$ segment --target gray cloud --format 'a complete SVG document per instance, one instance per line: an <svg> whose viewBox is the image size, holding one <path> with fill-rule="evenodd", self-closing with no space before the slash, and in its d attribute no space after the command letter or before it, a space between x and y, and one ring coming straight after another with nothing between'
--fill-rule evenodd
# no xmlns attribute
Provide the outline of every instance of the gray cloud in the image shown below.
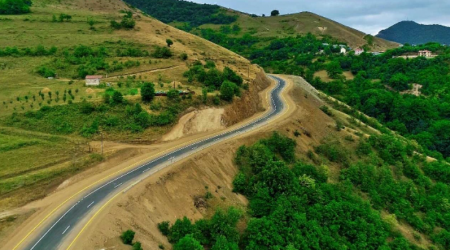
<svg viewBox="0 0 450 250"><path fill-rule="evenodd" d="M309 11L323 16L370 34L376 34L381 30L387 28L400 21L406 20L410 20L425 24L438 24L450 26L450 1L446 0L344 0L322 0L318 1L304 0L194 0L194 2L215 4L249 13L261 15L263 13L267 15L274 9L278 9L283 14L295 13L303 11Z"/></svg>

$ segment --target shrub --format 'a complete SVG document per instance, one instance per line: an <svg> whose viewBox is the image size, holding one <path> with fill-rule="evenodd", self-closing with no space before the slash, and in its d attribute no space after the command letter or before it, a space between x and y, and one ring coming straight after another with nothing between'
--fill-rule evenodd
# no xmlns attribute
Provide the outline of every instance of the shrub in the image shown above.
<svg viewBox="0 0 450 250"><path fill-rule="evenodd" d="M131 230L126 230L128 231L123 232L121 236L119 237L121 238L123 243L127 245L132 245L132 242L134 238L135 234L135 232Z"/></svg>
<svg viewBox="0 0 450 250"><path fill-rule="evenodd" d="M168 236L170 233L170 225L169 221L164 221L160 223L158 223L158 228L161 233L166 236Z"/></svg>
<svg viewBox="0 0 450 250"><path fill-rule="evenodd" d="M154 98L155 94L155 90L154 85L155 84L146 82L141 88L141 93L142 101L147 102L151 102Z"/></svg>
<svg viewBox="0 0 450 250"><path fill-rule="evenodd" d="M123 18L120 24L122 28L127 29L132 29L134 28L136 23L135 22L132 18L127 17L123 17Z"/></svg>
<svg viewBox="0 0 450 250"><path fill-rule="evenodd" d="M237 89L238 88L236 84L232 82L228 81L224 81L221 86L220 91L220 96L223 100L228 101L232 101L235 94L235 89Z"/></svg>
<svg viewBox="0 0 450 250"><path fill-rule="evenodd" d="M319 108L326 114L331 117L333 116L333 114L331 110L330 110L328 106L326 106L324 105Z"/></svg>
<svg viewBox="0 0 450 250"><path fill-rule="evenodd" d="M155 50L152 54L153 57L158 58L168 58L172 57L172 53L170 49L168 47L164 47L156 46Z"/></svg>
<svg viewBox="0 0 450 250"><path fill-rule="evenodd" d="M169 48L173 45L173 41L170 39L166 39L166 43Z"/></svg>
<svg viewBox="0 0 450 250"><path fill-rule="evenodd" d="M122 104L124 101L122 93L118 92L119 91L114 91L112 98L112 103L115 104Z"/></svg>
<svg viewBox="0 0 450 250"><path fill-rule="evenodd" d="M237 75L233 70L226 66L223 72L223 78L224 80L228 80L240 86L243 84L243 80L241 76Z"/></svg>
<svg viewBox="0 0 450 250"><path fill-rule="evenodd" d="M180 55L180 59L184 61L185 61L189 58L188 57L187 53L183 53Z"/></svg>
<svg viewBox="0 0 450 250"><path fill-rule="evenodd" d="M143 250L143 249L140 242L135 242L133 245L132 250Z"/></svg>
<svg viewBox="0 0 450 250"><path fill-rule="evenodd" d="M326 142L319 146L315 148L316 153L324 155L327 159L333 162L340 163L345 164L343 165L348 165L349 161L348 154L349 156L349 152L346 151L338 141L334 141L330 142Z"/></svg>
<svg viewBox="0 0 450 250"><path fill-rule="evenodd" d="M56 72L52 69L45 67L46 66L41 66L37 71L38 74L46 78L50 77L54 77L56 76Z"/></svg>
<svg viewBox="0 0 450 250"><path fill-rule="evenodd" d="M202 245L191 235L187 235L181 239L177 244L175 244L173 249L176 250L202 250L204 249Z"/></svg>
<svg viewBox="0 0 450 250"><path fill-rule="evenodd" d="M167 92L167 97L172 100L178 99L180 94L178 90L174 89L172 89Z"/></svg>

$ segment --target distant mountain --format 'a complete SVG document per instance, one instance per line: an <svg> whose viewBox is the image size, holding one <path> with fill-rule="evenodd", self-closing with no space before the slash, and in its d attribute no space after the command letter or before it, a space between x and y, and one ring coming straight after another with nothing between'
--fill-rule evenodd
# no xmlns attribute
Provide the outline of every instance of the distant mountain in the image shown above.
<svg viewBox="0 0 450 250"><path fill-rule="evenodd" d="M450 44L450 27L434 24L436 25L426 25L417 23L413 21L402 21L392 26L387 29L380 31L377 37L392 41L404 44L406 43L413 44L424 44L428 42L437 42L443 44Z"/></svg>

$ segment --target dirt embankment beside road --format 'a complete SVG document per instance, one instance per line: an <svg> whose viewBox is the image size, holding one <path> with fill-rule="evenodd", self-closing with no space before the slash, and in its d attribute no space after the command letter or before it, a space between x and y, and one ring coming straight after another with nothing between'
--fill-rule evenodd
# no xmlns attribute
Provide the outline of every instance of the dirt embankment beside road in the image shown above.
<svg viewBox="0 0 450 250"><path fill-rule="evenodd" d="M271 84L271 80L267 76L263 70L261 70L256 74L256 78L249 84L249 91L247 91L242 95L240 99L235 100L230 106L226 107L223 117L223 121L226 126L230 126L250 117L258 112L263 111L262 101L259 92L267 88Z"/></svg>
<svg viewBox="0 0 450 250"><path fill-rule="evenodd" d="M187 136L204 132L210 132L219 130L235 124L244 120L254 115L259 112L264 111L263 102L261 98L261 91L268 88L272 81L266 76L265 71L261 70L256 73L256 77L249 85L249 91L245 91L241 97L234 100L232 104L224 108L210 108L192 111L182 116L175 127L168 133L162 137L162 141L172 141Z"/></svg>

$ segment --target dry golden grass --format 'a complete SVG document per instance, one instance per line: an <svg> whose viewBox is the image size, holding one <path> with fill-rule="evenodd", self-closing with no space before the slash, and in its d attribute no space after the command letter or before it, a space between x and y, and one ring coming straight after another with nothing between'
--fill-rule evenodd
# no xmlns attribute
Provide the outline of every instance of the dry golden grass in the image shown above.
<svg viewBox="0 0 450 250"><path fill-rule="evenodd" d="M255 18L245 14L229 10L230 14L239 16L237 23L240 25L244 32L249 32L258 37L282 37L300 35L311 33L318 36L330 36L338 40L346 43L353 48L362 46L368 43L364 39L365 34L359 31L313 13L307 12L303 12L295 14L278 16L276 17L259 17ZM398 47L398 44L378 38L374 38L374 45L371 50L380 51ZM206 27L217 29L221 25L205 25L201 27L208 28Z"/></svg>

